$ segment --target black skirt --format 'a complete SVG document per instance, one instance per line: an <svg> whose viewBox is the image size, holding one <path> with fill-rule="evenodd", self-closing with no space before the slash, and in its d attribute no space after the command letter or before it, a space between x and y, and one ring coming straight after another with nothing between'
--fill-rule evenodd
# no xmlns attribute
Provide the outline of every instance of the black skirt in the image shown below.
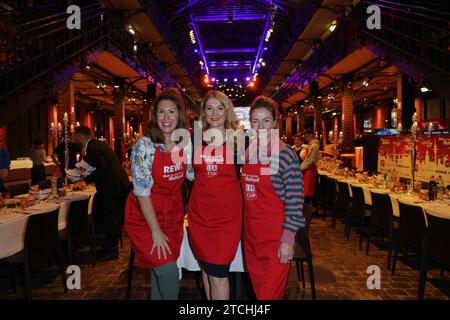
<svg viewBox="0 0 450 320"><path fill-rule="evenodd" d="M219 278L225 278L229 276L230 264L221 265L217 264L214 264L199 260L199 264L204 271L209 275Z"/></svg>

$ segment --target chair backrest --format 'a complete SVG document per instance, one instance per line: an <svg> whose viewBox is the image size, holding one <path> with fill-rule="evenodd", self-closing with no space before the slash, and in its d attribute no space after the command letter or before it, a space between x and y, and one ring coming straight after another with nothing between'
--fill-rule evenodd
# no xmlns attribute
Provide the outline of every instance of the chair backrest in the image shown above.
<svg viewBox="0 0 450 320"><path fill-rule="evenodd" d="M350 195L348 183L344 182L337 181L338 187L338 202L340 207L342 208L346 208L348 205L350 201Z"/></svg>
<svg viewBox="0 0 450 320"><path fill-rule="evenodd" d="M355 187L357 186L349 185L351 186L352 194L352 212L358 216L360 216L364 215L365 203L364 192L362 188L363 187Z"/></svg>
<svg viewBox="0 0 450 320"><path fill-rule="evenodd" d="M20 184L19 184L8 186L8 190L10 195L10 198L12 198L18 195L25 194L27 194L29 191L30 185L27 183L22 183Z"/></svg>
<svg viewBox="0 0 450 320"><path fill-rule="evenodd" d="M30 215L27 221L25 236L25 248L28 252L30 259L52 256L58 249L59 236L58 231L58 224L59 208L47 213L37 214Z"/></svg>
<svg viewBox="0 0 450 320"><path fill-rule="evenodd" d="M38 182L39 189L42 190L51 188L51 180L47 179L43 180L42 180Z"/></svg>
<svg viewBox="0 0 450 320"><path fill-rule="evenodd" d="M418 206L406 204L399 201L400 218L398 235L401 242L409 245L413 247L417 250L421 250L423 242L423 238L427 230L426 225L426 218L422 208Z"/></svg>
<svg viewBox="0 0 450 320"><path fill-rule="evenodd" d="M72 244L76 247L84 244L88 242L89 228L88 210L89 202L89 197L88 199L80 200L71 202L69 206L69 210L67 218L67 227L71 238Z"/></svg>
<svg viewBox="0 0 450 320"><path fill-rule="evenodd" d="M393 215L392 203L388 194L384 194L371 192L372 206L372 222L374 225L387 231L390 229L392 223Z"/></svg>
<svg viewBox="0 0 450 320"><path fill-rule="evenodd" d="M304 204L303 209L303 215L305 219L305 227L300 229L297 231L295 239L296 239L296 243L301 247L303 251L306 255L310 254L309 239L309 231L312 218L312 213L314 212L314 208L310 205L308 204Z"/></svg>
<svg viewBox="0 0 450 320"><path fill-rule="evenodd" d="M427 234L428 236L428 243L429 257L443 267L449 269L450 267L450 219L447 219L427 214L428 230Z"/></svg>
<svg viewBox="0 0 450 320"><path fill-rule="evenodd" d="M326 202L334 204L336 200L336 196L337 192L336 187L336 183L334 179L330 178L327 177L325 181L326 186L325 189L325 196Z"/></svg>
<svg viewBox="0 0 450 320"><path fill-rule="evenodd" d="M321 196L324 200L326 197L326 189L327 177L328 176L319 174L317 175L318 179L318 190L319 196Z"/></svg>

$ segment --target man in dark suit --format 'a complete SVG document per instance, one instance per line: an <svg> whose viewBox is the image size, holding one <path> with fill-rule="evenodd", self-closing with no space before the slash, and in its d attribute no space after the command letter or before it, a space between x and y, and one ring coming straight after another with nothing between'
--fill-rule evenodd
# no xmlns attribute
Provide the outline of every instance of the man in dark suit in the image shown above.
<svg viewBox="0 0 450 320"><path fill-rule="evenodd" d="M75 142L80 144L84 149L85 155L84 160L95 169L92 173L86 176L84 180L88 183L95 182L97 191L96 198L96 208L97 214L100 214L106 237L103 247L98 256L98 260L109 260L118 258L118 242L120 234L121 222L123 219L124 204L131 185L127 175L117 156L111 148L106 144L96 139L91 137L91 131L88 127L80 126L75 129Z"/></svg>

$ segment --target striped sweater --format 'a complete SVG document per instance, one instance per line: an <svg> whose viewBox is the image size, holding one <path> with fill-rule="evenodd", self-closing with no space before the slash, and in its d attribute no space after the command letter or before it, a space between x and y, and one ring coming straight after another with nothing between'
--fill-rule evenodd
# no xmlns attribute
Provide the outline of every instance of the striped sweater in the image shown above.
<svg viewBox="0 0 450 320"><path fill-rule="evenodd" d="M303 175L300 169L298 157L296 155L294 150L289 146L280 141L279 157L271 157L271 161L279 161L279 171L271 175L271 181L278 196L285 206L284 211L284 215L283 232L281 242L294 245L296 232L301 228L305 227L305 219L302 213L304 201L304 194ZM274 166L272 162L270 166Z"/></svg>
<svg viewBox="0 0 450 320"><path fill-rule="evenodd" d="M273 147L277 144L273 144L272 148L273 152L267 152L263 155L258 156L259 153L257 143L251 143L247 151L246 161L253 163L259 162L267 164L270 159L270 171L267 172L270 176L272 184L277 195L284 204L284 212L283 233L280 241L292 245L295 243L295 233L301 228L305 227L305 219L302 213L304 201L304 192L303 175L301 171L298 158L294 150L279 139L278 149Z"/></svg>

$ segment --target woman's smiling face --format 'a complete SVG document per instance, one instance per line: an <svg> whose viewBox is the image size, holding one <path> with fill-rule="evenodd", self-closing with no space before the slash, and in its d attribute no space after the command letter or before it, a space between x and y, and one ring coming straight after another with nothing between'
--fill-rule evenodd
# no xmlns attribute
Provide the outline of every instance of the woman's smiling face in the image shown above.
<svg viewBox="0 0 450 320"><path fill-rule="evenodd" d="M224 128L226 119L226 112L225 107L221 104L219 100L215 98L209 98L206 102L204 107L205 117L206 121L210 128L214 128L219 129Z"/></svg>
<svg viewBox="0 0 450 320"><path fill-rule="evenodd" d="M170 134L176 129L179 119L179 113L178 109L176 105L173 101L169 100L161 100L158 105L156 112L157 118L157 122L158 126L164 134Z"/></svg>

